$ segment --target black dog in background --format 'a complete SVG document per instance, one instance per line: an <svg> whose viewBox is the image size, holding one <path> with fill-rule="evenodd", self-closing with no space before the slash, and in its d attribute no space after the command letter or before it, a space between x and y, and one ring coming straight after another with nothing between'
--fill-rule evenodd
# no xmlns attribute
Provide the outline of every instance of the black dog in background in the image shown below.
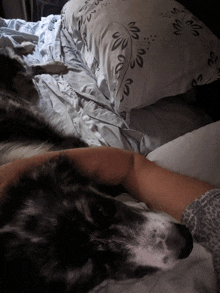
<svg viewBox="0 0 220 293"><path fill-rule="evenodd" d="M28 66L19 55L16 54L11 47L3 50L0 55L0 64L1 68L0 79L0 164L6 163L15 159L30 156L48 151L72 148L77 147L85 147L87 144L75 136L69 136L65 135L46 121L33 105L38 99L38 93L32 80L36 75L46 73L66 73L68 69L63 63L58 62L54 62L44 65Z"/></svg>
<svg viewBox="0 0 220 293"><path fill-rule="evenodd" d="M58 156L39 167L20 175L18 182L8 187L0 199L0 261L1 265L0 280L0 292L37 293L87 292L107 278L120 279L137 278L156 271L172 269L183 258L187 257L192 249L192 236L185 227L172 221L169 217L163 214L150 211L143 212L129 207L123 203L111 197L110 190L107 186L102 186L80 173L74 163L69 161L65 156ZM0 86L1 90L0 101L0 156L2 164L24 157L28 157L48 151L88 146L80 139L74 136L67 136L50 125L33 107L29 101L37 99L37 92L31 79L36 75L44 72L44 66L29 66L11 49L5 49L0 56L0 63L5 72L1 75ZM61 64L51 65L54 73L60 73L67 68ZM62 70L53 69L60 66Z"/></svg>

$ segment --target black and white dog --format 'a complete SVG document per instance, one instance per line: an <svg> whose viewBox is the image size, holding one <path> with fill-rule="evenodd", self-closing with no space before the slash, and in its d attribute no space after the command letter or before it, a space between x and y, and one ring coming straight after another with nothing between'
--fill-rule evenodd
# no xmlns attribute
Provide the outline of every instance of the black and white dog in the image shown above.
<svg viewBox="0 0 220 293"><path fill-rule="evenodd" d="M21 174L17 183L8 187L0 199L0 261L1 265L0 280L0 291L23 293L87 292L107 278L119 279L139 278L147 274L162 270L168 270L174 267L180 259L188 257L192 249L192 236L185 227L172 221L169 217L163 214L150 211L143 212L132 208L112 197L107 186L100 186L91 179L82 175L74 164L64 156L59 156L30 171ZM87 146L77 137L67 136L55 129L27 102L29 95L35 96L37 92L32 81L33 75L45 72L43 67L31 67L24 63L23 59L12 50L5 50L0 57L1 71L5 71L1 76L0 85L1 89L0 106L0 155L2 164L21 158L52 150Z"/></svg>

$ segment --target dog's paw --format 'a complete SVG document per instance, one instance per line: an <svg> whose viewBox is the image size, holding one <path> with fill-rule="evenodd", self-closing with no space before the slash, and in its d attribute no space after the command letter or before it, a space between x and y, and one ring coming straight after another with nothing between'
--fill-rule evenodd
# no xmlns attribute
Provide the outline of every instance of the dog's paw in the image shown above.
<svg viewBox="0 0 220 293"><path fill-rule="evenodd" d="M25 55L32 54L35 48L35 45L33 43L29 42L22 42L21 44L16 46L17 47L14 47L15 52L19 55L22 56L20 55Z"/></svg>
<svg viewBox="0 0 220 293"><path fill-rule="evenodd" d="M64 74L68 73L69 69L68 68L64 63L57 61L53 61L49 62L44 65L42 65L42 67L45 71L45 73L52 74Z"/></svg>

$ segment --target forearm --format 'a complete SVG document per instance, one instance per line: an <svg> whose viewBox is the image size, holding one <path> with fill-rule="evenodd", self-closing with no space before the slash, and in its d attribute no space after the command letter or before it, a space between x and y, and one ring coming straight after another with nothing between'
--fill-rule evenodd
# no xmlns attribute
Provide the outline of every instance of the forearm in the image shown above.
<svg viewBox="0 0 220 293"><path fill-rule="evenodd" d="M155 210L163 211L169 214L178 220L180 220L182 214L186 207L208 190L213 189L213 186L205 182L199 181L193 178L182 175L166 170L145 158L137 154L134 154L134 166L127 175L126 179L124 181L125 188L138 199L147 203L149 207Z"/></svg>
<svg viewBox="0 0 220 293"><path fill-rule="evenodd" d="M6 186L14 181L24 172L28 172L29 170L41 165L45 162L62 154L67 156L73 163L77 165L84 175L91 177L99 183L116 185L121 183L126 176L128 172L132 167L133 152L114 148L106 147L96 147L92 148L84 148L72 149L60 151L48 152L44 154L25 159L18 160L2 166L0 169L0 188L2 189Z"/></svg>
<svg viewBox="0 0 220 293"><path fill-rule="evenodd" d="M95 148L87 148L67 150L56 152L50 152L34 157L13 162L0 168L0 186L4 193L4 188L19 176L23 172L35 167L50 159L59 155L64 154L71 159L75 163L85 176L89 176L98 182L104 184L114 185L121 184L136 198L147 203L150 208L166 212L179 220L185 208L193 201L207 191L214 187L206 183L198 181L192 178L177 174L162 168L140 155L129 151L107 147L99 147Z"/></svg>

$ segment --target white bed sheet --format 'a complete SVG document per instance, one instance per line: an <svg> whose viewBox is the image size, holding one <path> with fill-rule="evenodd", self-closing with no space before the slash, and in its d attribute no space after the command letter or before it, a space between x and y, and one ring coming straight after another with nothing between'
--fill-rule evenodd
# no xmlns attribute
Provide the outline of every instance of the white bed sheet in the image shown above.
<svg viewBox="0 0 220 293"><path fill-rule="evenodd" d="M67 133L78 134L90 145L109 146L127 149L146 154L149 152L148 146L149 141L147 136L135 130L131 130L123 119L117 114L113 110L108 100L97 87L96 80L92 73L83 62L79 52L76 48L72 39L64 27L61 30L61 17L57 15L51 15L38 22L27 22L23 20L16 19L8 20L0 19L0 47L9 46L15 46L24 41L32 41L35 45L35 49L32 55L29 54L25 59L30 64L46 63L53 60L58 61L64 61L70 68L69 72L65 75L50 75L46 74L40 75L35 78L35 83L39 91L39 107L49 118L51 114L56 117L55 124L60 126Z"/></svg>

